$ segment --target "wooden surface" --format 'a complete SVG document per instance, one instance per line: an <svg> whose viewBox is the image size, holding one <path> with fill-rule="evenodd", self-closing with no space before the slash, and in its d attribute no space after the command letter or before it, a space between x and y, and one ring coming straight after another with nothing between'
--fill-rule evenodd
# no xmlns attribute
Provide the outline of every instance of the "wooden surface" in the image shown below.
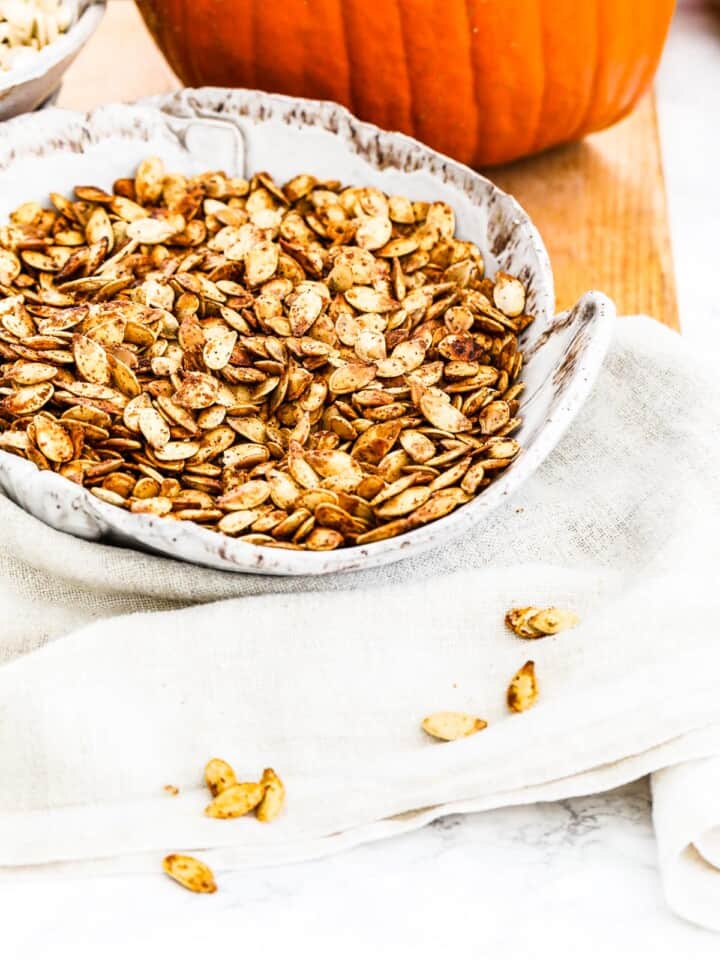
<svg viewBox="0 0 720 960"><path fill-rule="evenodd" d="M487 172L494 181L517 197L536 223L548 247L554 271L559 309L569 306L589 288L601 289L615 300L620 313L649 313L671 327L679 327L654 99L649 95L630 117L608 130L591 136L581 142ZM179 84L154 45L131 0L110 0L104 21L65 78L58 105L84 110L105 102L127 100L176 88Z"/></svg>
<svg viewBox="0 0 720 960"><path fill-rule="evenodd" d="M590 286L610 294L622 314L648 313L669 326L679 328L668 220L654 98L648 95L630 117L607 130L570 145L486 173L504 189L515 195L532 217L548 247L553 267L559 308L571 305Z"/></svg>

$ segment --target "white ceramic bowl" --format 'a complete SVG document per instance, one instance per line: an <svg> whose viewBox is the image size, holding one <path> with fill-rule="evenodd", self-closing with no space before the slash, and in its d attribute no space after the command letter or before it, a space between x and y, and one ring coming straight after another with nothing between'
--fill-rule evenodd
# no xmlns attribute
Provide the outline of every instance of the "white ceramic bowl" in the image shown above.
<svg viewBox="0 0 720 960"><path fill-rule="evenodd" d="M105 9L105 0L79 0L77 17L68 30L54 42L49 44L20 66L7 71L0 71L0 120L5 120L36 109L51 98L59 89L63 75L99 24Z"/></svg>
<svg viewBox="0 0 720 960"><path fill-rule="evenodd" d="M0 220L22 201L47 197L49 189L68 192L79 182L109 187L117 176L128 175L149 153L162 156L170 168L190 173L222 168L237 175L263 169L282 181L301 170L358 184L370 184L417 199L443 199L455 208L459 236L474 240L484 253L489 274L499 268L522 278L528 288L528 311L537 317L521 338L527 361L522 374L527 387L521 399L522 427L516 435L524 449L515 462L479 496L441 520L390 540L320 553L261 547L203 529L198 525L133 514L100 501L79 486L14 455L0 451L0 489L30 513L58 529L89 539L99 539L226 570L284 575L319 574L377 566L405 558L444 543L482 520L513 493L548 455L581 406L602 363L610 337L614 305L600 293L587 293L569 313L553 316L554 294L552 273L545 248L532 222L517 202L480 175L405 136L361 122L335 104L241 91L210 88L154 98L134 106L105 106L86 116L53 108L0 126Z"/></svg>

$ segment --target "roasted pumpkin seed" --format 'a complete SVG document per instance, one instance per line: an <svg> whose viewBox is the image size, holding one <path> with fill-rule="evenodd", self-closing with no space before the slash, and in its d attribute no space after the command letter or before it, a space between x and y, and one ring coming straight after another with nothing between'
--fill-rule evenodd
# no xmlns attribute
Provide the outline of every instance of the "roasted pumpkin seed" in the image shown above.
<svg viewBox="0 0 720 960"><path fill-rule="evenodd" d="M237 781L235 774L231 766L225 761L219 758L212 758L206 765L204 773L205 781L213 796L215 797L230 787L235 785Z"/></svg>
<svg viewBox="0 0 720 960"><path fill-rule="evenodd" d="M421 725L425 732L436 739L447 741L452 741L472 735L488 727L486 721L470 714L459 712L444 711L432 714L424 718Z"/></svg>
<svg viewBox="0 0 720 960"><path fill-rule="evenodd" d="M523 712L535 705L538 695L538 686L535 674L535 666L533 661L527 661L514 676L510 683L507 693L507 705L512 712Z"/></svg>
<svg viewBox="0 0 720 960"><path fill-rule="evenodd" d="M263 172L245 181L219 172L188 176L167 173L160 158L148 157L133 177L117 180L112 191L80 184L73 199L51 192L52 210L32 201L19 207L0 231L0 353L0 447L84 485L103 501L139 514L193 522L256 545L320 551L373 543L439 519L480 493L517 456L522 358L517 336L529 324L524 283L502 271L489 281L475 244L455 239L455 213L446 203L421 201L298 175L282 188ZM552 611L535 611L541 618L525 632L554 632L568 623Z"/></svg>
<svg viewBox="0 0 720 960"><path fill-rule="evenodd" d="M250 782L245 782L234 784L217 794L214 800L205 808L205 814L210 817L220 819L231 819L243 816L257 807L264 797L265 789L262 784Z"/></svg>
<svg viewBox="0 0 720 960"><path fill-rule="evenodd" d="M192 892L210 894L216 892L217 888L213 873L206 864L192 856L180 854L170 854L163 859L163 868L166 874L181 885Z"/></svg>
<svg viewBox="0 0 720 960"><path fill-rule="evenodd" d="M266 768L263 772L261 783L265 791L262 799L255 811L257 819L263 822L269 822L276 819L280 814L284 806L286 793L284 784L272 768Z"/></svg>

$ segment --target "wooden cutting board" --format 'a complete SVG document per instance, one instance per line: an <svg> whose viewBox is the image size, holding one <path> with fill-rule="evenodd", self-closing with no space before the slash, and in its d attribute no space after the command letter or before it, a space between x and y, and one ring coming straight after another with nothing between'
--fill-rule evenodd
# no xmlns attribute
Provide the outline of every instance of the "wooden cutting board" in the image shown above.
<svg viewBox="0 0 720 960"><path fill-rule="evenodd" d="M586 289L600 289L614 299L620 314L646 313L679 330L663 175L654 98L647 96L631 116L612 128L577 143L486 172L499 186L515 195L534 220L548 246L555 277L558 309L570 306ZM66 75L58 105L76 109L88 109L105 102L131 100L148 94L170 91L180 86L147 32L134 4L128 0L110 0L103 23Z"/></svg>
<svg viewBox="0 0 720 960"><path fill-rule="evenodd" d="M615 302L620 314L648 313L675 330L679 327L666 200L654 95L645 97L633 114L613 127L583 140L485 173L504 189L515 195L531 215L548 247L554 273L558 307L562 309L572 304L582 292L592 287L605 291Z"/></svg>

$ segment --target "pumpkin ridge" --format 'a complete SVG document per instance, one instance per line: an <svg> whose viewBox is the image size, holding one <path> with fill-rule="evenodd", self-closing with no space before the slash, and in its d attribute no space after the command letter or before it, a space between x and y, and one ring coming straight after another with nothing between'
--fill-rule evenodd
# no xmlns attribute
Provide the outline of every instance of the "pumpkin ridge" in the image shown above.
<svg viewBox="0 0 720 960"><path fill-rule="evenodd" d="M478 79L475 52L474 35L471 28L471 18L469 4L473 0L463 0L463 7L465 15L465 20L468 31L469 39L468 47L470 71L470 92L473 109L472 114L472 121L474 126L472 147L469 152L467 162L473 166L479 166L478 154L480 143L480 125L478 120L476 92Z"/></svg>
<svg viewBox="0 0 720 960"><path fill-rule="evenodd" d="M303 53L303 63L304 89L310 97L351 105L350 84L351 72L342 10L344 5L330 0L314 0L312 8L308 5L308 12L304 18ZM325 68L328 57L332 59L332 71Z"/></svg>
<svg viewBox="0 0 720 960"><path fill-rule="evenodd" d="M195 58L196 48L191 44L185 53L190 71L193 78L198 76L197 62ZM189 10L184 6L182 18L182 35L187 37L192 29L190 21Z"/></svg>
<svg viewBox="0 0 720 960"><path fill-rule="evenodd" d="M470 67L470 98L472 102L473 109L469 119L473 126L472 145L468 151L468 158L466 162L474 165L477 154L480 125L478 122L477 109L477 99L475 96L475 85L477 81L475 74L475 59L473 55L473 47L472 34L470 30L470 11L468 7L469 0L462 0L462 8L465 15L465 26L467 27L468 41L468 63Z"/></svg>
<svg viewBox="0 0 720 960"><path fill-rule="evenodd" d="M475 146L471 162L473 166L481 166L485 161L483 157L483 141L484 133L481 118L481 104L480 97L478 92L482 84L482 72L480 68L479 47L480 39L473 39L470 43L470 63L472 67L472 101L475 108ZM479 33L474 33L473 18L473 12L470 8L475 6L474 0L465 0L465 12L467 16L468 28L473 38L479 38Z"/></svg>
<svg viewBox="0 0 720 960"><path fill-rule="evenodd" d="M364 0L342 0L349 17L349 48L351 59L351 68L356 75L355 91L357 112L361 119L372 119L384 128L409 131L411 118L409 111L409 82L405 62L398 57L399 31L399 12L396 1L389 3L369 3Z"/></svg>
<svg viewBox="0 0 720 960"><path fill-rule="evenodd" d="M341 37L346 59L348 70L348 97L345 104L351 112L356 112L355 72L352 66L352 59L349 40L350 34L347 6L345 3L340 3L340 15Z"/></svg>
<svg viewBox="0 0 720 960"><path fill-rule="evenodd" d="M547 79L548 64L546 50L544 23L544 18L538 17L538 43L539 51L538 62L542 71L541 77L535 78L541 85L537 99L537 107L530 136L527 142L525 153L532 153L539 149L538 141L541 137L545 119L545 99L548 88Z"/></svg>
<svg viewBox="0 0 720 960"><path fill-rule="evenodd" d="M592 82L588 89L588 101L579 124L569 135L573 138L582 136L583 132L595 128L592 120L598 88L597 86L601 68L600 46L599 39L601 37L603 0L592 0L595 16L595 45L593 53L593 67Z"/></svg>
<svg viewBox="0 0 720 960"><path fill-rule="evenodd" d="M411 136L417 136L417 132L419 125L416 113L416 101L413 95L413 82L414 78L411 71L411 63L408 53L408 46L403 15L403 7L402 0L393 0L397 7L400 26L400 42L405 69L405 73L408 80L408 110L410 122L410 128L409 132Z"/></svg>
<svg viewBox="0 0 720 960"><path fill-rule="evenodd" d="M212 31L213 45L217 48L222 45L222 39L220 31L220 18L209 16L207 19L208 29ZM197 72L193 64L193 72L197 77Z"/></svg>

